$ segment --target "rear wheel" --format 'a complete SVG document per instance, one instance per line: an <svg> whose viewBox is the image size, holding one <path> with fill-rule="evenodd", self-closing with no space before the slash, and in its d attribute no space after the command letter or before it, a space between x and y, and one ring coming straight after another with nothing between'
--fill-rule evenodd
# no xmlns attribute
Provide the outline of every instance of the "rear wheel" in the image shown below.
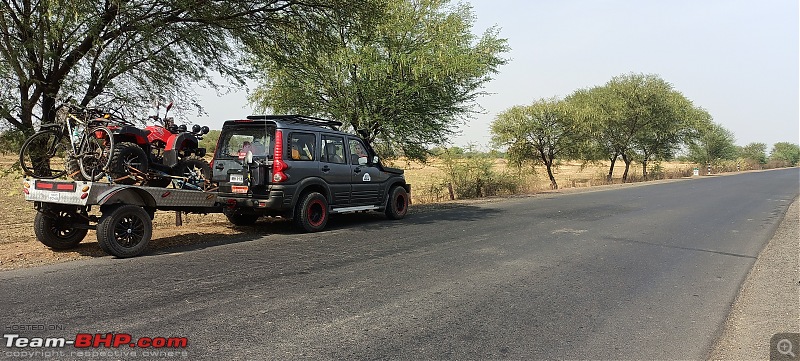
<svg viewBox="0 0 800 361"><path fill-rule="evenodd" d="M328 205L325 196L317 192L311 192L306 194L297 204L295 208L294 221L298 226L307 232L315 232L320 231L325 228L329 217Z"/></svg>
<svg viewBox="0 0 800 361"><path fill-rule="evenodd" d="M208 162L204 158L194 155L192 155L185 158L179 162L175 169L175 175L185 178L182 189L190 189L205 190L209 184L210 186L211 174L211 168Z"/></svg>
<svg viewBox="0 0 800 361"><path fill-rule="evenodd" d="M225 211L223 212L229 221L233 224L237 226L250 226L256 223L260 216L253 214L244 214L236 212Z"/></svg>
<svg viewBox="0 0 800 361"><path fill-rule="evenodd" d="M126 184L133 184L137 182L136 175L142 175L147 174L149 167L148 157L144 150L135 143L127 142L122 142L115 145L112 154L109 170L109 174L115 183Z"/></svg>
<svg viewBox="0 0 800 361"><path fill-rule="evenodd" d="M89 221L85 214L78 213L75 209L55 209L45 208L36 213L34 220L34 231L36 236L39 241L48 247L55 250L64 250L74 248L84 239L88 231Z"/></svg>
<svg viewBox="0 0 800 361"><path fill-rule="evenodd" d="M97 227L97 240L102 249L108 253L117 257L124 258L135 256L146 250L152 235L152 222L149 214L144 208L134 205L118 205L103 211L103 215Z"/></svg>
<svg viewBox="0 0 800 361"><path fill-rule="evenodd" d="M401 186L397 186L390 191L388 200L386 205L385 212L386 216L390 219L400 219L404 218L407 213L408 209L408 194L405 189Z"/></svg>
<svg viewBox="0 0 800 361"><path fill-rule="evenodd" d="M82 176L87 180L94 181L98 181L104 177L109 167L111 160L111 154L114 148L114 144L113 137L109 129L102 127L98 127L89 131L82 142L78 156L78 160Z"/></svg>

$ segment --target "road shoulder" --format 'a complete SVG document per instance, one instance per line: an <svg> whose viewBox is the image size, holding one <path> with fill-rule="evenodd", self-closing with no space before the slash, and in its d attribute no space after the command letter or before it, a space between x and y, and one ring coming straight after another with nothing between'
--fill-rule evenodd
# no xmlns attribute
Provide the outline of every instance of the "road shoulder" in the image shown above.
<svg viewBox="0 0 800 361"><path fill-rule="evenodd" d="M711 349L709 360L769 360L769 341L773 334L784 332L800 332L800 207L796 198L789 208L773 237L761 252L742 286L735 300L720 336Z"/></svg>

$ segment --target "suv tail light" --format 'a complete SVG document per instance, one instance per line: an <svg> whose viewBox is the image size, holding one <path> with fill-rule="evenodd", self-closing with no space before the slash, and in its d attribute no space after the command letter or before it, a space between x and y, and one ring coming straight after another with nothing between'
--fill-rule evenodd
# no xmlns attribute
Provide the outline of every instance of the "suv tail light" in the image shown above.
<svg viewBox="0 0 800 361"><path fill-rule="evenodd" d="M276 183L282 182L288 179L287 175L282 171L288 169L288 165L284 162L283 157L284 152L283 149L283 136L281 130L275 130L275 142L273 154L273 175L272 180Z"/></svg>

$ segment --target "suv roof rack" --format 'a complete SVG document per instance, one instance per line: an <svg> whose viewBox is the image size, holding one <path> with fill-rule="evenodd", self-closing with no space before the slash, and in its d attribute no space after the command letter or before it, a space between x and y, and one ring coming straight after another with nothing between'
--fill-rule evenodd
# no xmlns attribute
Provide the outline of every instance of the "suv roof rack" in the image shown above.
<svg viewBox="0 0 800 361"><path fill-rule="evenodd" d="M334 130L339 130L338 127L342 126L342 122L323 119L309 116L299 115L251 115L246 118L252 120L281 120L291 122L329 127Z"/></svg>

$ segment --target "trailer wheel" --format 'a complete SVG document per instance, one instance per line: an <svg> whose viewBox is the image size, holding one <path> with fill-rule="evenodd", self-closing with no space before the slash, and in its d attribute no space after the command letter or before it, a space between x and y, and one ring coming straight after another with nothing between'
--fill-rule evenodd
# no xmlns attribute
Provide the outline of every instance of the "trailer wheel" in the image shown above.
<svg viewBox="0 0 800 361"><path fill-rule="evenodd" d="M294 220L296 224L307 232L315 232L320 231L325 228L329 217L328 205L325 196L317 192L306 193L297 204L295 208Z"/></svg>
<svg viewBox="0 0 800 361"><path fill-rule="evenodd" d="M103 250L116 257L125 258L136 256L146 249L152 235L152 221L147 211L140 206L132 205L119 205L104 211L97 228L97 240Z"/></svg>
<svg viewBox="0 0 800 361"><path fill-rule="evenodd" d="M76 225L81 225L88 226L89 222L87 218L81 216L77 211L71 210L54 210L53 212L47 211L41 211L36 213L34 220L34 231L36 236L39 241L48 247L55 250L62 250L71 249L77 246L85 237L88 231L88 227L84 228L77 228Z"/></svg>

